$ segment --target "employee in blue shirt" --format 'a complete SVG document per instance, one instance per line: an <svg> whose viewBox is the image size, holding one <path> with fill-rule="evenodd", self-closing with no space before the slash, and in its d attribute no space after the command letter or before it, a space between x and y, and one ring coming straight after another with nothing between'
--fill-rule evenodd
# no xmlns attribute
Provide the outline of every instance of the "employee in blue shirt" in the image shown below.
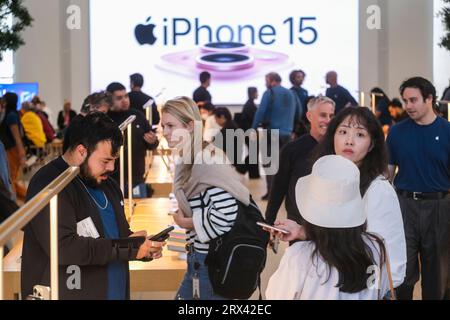
<svg viewBox="0 0 450 320"><path fill-rule="evenodd" d="M390 155L389 166L390 176L395 177L394 182L401 207L404 223L407 248L407 265L405 281L398 289L398 299L412 300L415 285L421 277L422 293L422 298L435 300L442 299L449 299L449 258L450 186L450 124L446 119L436 116L432 108L436 103L436 89L427 79L416 77L404 82L401 86L400 91L405 104L405 109L410 118L399 123L391 128L387 141ZM399 172L394 175L397 167Z"/></svg>

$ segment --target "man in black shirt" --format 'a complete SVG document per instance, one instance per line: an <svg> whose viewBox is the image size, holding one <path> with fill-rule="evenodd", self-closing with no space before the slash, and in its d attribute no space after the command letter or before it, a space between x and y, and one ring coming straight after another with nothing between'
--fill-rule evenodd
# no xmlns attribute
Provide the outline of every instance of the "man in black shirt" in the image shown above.
<svg viewBox="0 0 450 320"><path fill-rule="evenodd" d="M205 71L200 74L200 78L201 86L194 91L193 95L193 99L199 106L199 107L204 105L204 104L208 102L212 102L212 98L210 94L207 89L210 86L211 82L211 75L210 73Z"/></svg>
<svg viewBox="0 0 450 320"><path fill-rule="evenodd" d="M159 144L156 134L152 132L144 114L138 110L130 108L130 101L125 87L119 83L112 83L107 87L107 91L113 95L113 106L108 114L113 121L119 125L131 116L135 114L136 118L132 125L132 157L133 165L132 169L133 189L133 195L137 198L147 198L147 192L144 176L145 172L145 159L147 150L153 150L157 148ZM127 149L128 151L127 138L124 141L124 169L127 173L128 164ZM116 181L120 183L120 173L117 169L112 176ZM128 174L125 174L125 185L127 185ZM127 198L127 186L124 191Z"/></svg>
<svg viewBox="0 0 450 320"><path fill-rule="evenodd" d="M312 151L318 143L322 140L326 133L328 125L334 115L335 107L334 101L324 96L320 96L309 101L307 116L311 124L311 132L294 141L287 144L282 150L280 156L280 164L278 173L274 177L273 183L266 212L266 219L269 224L273 224L276 220L278 211L285 197L286 199L285 205L287 212L287 218L301 224L301 216L297 207L295 199L295 189L298 179L311 173L312 165L309 160Z"/></svg>
<svg viewBox="0 0 450 320"><path fill-rule="evenodd" d="M144 106L151 103L152 117L152 125L157 125L160 121L160 116L157 107L156 103L152 97L142 92L142 88L144 84L144 79L142 75L137 73L130 76L130 82L131 92L128 93L129 97L131 108L141 111L145 116L146 112Z"/></svg>
<svg viewBox="0 0 450 320"><path fill-rule="evenodd" d="M336 115L340 111L346 107L351 106L358 106L358 104L354 98L347 89L343 87L338 84L338 75L335 71L331 71L326 74L326 83L331 86L326 91L326 96L333 100L336 104L335 111Z"/></svg>

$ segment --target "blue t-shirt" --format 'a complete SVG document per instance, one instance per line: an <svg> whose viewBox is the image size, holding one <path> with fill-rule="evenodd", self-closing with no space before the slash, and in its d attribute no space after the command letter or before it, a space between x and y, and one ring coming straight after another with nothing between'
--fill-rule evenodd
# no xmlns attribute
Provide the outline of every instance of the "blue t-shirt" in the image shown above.
<svg viewBox="0 0 450 320"><path fill-rule="evenodd" d="M117 239L120 237L114 209L110 201L106 200L104 192L101 190L88 187L88 191L98 204L97 206L103 223L104 232L107 239ZM107 296L108 300L125 300L126 296L126 267L124 262L120 261L109 263L108 268L108 289ZM106 202L109 202L105 209L100 209L106 206Z"/></svg>
<svg viewBox="0 0 450 320"><path fill-rule="evenodd" d="M427 193L436 192L444 192L450 190L450 123L441 117L438 117L431 125L419 125L411 119L404 120L391 128L387 141L390 157L389 164L397 166L399 170L394 182L396 188L412 192L423 192Z"/></svg>
<svg viewBox="0 0 450 320"><path fill-rule="evenodd" d="M301 118L302 114L302 107L298 98L294 92L281 86L272 87L272 90L267 90L263 96L260 105L257 110L253 123L252 128L256 129L260 123L267 121L270 122L269 129L277 129L280 131L280 135L287 136L291 134L293 130L295 120Z"/></svg>
<svg viewBox="0 0 450 320"><path fill-rule="evenodd" d="M333 88L328 88L326 91L326 96L333 100L336 104L335 110L335 114L336 114L340 111L349 103L353 106L357 106L358 104L354 98L350 93L348 90L343 87L338 85L337 87Z"/></svg>

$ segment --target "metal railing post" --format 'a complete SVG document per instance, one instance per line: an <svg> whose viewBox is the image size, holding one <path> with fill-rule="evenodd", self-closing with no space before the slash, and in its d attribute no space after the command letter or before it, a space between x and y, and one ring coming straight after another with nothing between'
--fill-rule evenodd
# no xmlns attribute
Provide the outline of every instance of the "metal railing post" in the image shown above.
<svg viewBox="0 0 450 320"><path fill-rule="evenodd" d="M133 187L132 182L132 123L136 120L136 116L132 115L122 123L119 128L123 133L126 129L127 131L128 158L128 188L129 210L130 218L132 215L132 201L133 197L132 192ZM124 195L124 179L125 175L124 170L124 147L122 146L120 150L120 185Z"/></svg>
<svg viewBox="0 0 450 320"><path fill-rule="evenodd" d="M359 101L360 105L361 106L365 106L365 92L363 91L359 91L360 103Z"/></svg>
<svg viewBox="0 0 450 320"><path fill-rule="evenodd" d="M132 170L132 127L131 123L128 127L127 133L128 139L128 201L130 217L133 215L133 191Z"/></svg>
<svg viewBox="0 0 450 320"><path fill-rule="evenodd" d="M4 298L3 293L4 293L3 282L3 262L4 248L2 244L0 247L0 300L1 302Z"/></svg>
<svg viewBox="0 0 450 320"><path fill-rule="evenodd" d="M144 107L146 111L146 118L149 124L150 128L152 128L153 123L152 115L153 117L153 111L152 106L155 100L151 99L144 105ZM149 157L153 154L152 153L151 151L147 151L147 157Z"/></svg>
<svg viewBox="0 0 450 320"><path fill-rule="evenodd" d="M58 300L59 296L59 278L58 270L59 266L58 253L58 223L57 196L79 173L79 167L70 167L59 176L39 193L28 201L11 216L0 225L0 300L4 299L3 288L3 258L4 246L16 233L22 229L50 203L50 268L51 276L50 280L51 292L51 300ZM39 283L34 284L39 286Z"/></svg>
<svg viewBox="0 0 450 320"><path fill-rule="evenodd" d="M58 197L56 194L50 201L50 263L51 269L51 300L58 300L59 296L59 274L58 270L59 266L58 247L58 207L57 209L58 201Z"/></svg>
<svg viewBox="0 0 450 320"><path fill-rule="evenodd" d="M119 163L120 179L120 188L122 192L123 195L125 191L124 186L124 146L121 146L120 149Z"/></svg>

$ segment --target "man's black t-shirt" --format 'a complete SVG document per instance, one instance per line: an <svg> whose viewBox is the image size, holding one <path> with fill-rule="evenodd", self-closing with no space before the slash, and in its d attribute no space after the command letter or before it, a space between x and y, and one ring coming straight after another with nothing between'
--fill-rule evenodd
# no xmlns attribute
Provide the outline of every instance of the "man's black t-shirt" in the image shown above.
<svg viewBox="0 0 450 320"><path fill-rule="evenodd" d="M201 86L195 90L193 95L193 99L196 103L203 102L212 102L212 98L210 94L206 88L202 86Z"/></svg>
<svg viewBox="0 0 450 320"><path fill-rule="evenodd" d="M286 197L285 205L287 212L288 219L301 223L301 216L295 200L295 188L299 178L309 175L312 170L312 164L310 160L311 153L318 143L309 133L300 138L287 144L282 150L280 156L279 170L274 178L272 187L266 212L266 219L269 224L273 224L276 219L278 211L285 197Z"/></svg>
<svg viewBox="0 0 450 320"><path fill-rule="evenodd" d="M146 114L146 110L143 108L146 103L150 101L148 100L153 100L152 107L152 125L156 125L159 124L160 120L160 116L158 111L157 106L152 97L148 95L141 91L133 91L129 93L130 104L131 108L138 110L144 113L144 115Z"/></svg>
<svg viewBox="0 0 450 320"><path fill-rule="evenodd" d="M144 134L150 132L151 128L143 113L137 110L131 108L127 111L121 112L114 112L112 111L108 112L108 116L118 125L124 122L129 117L136 114L136 119L133 123L132 128L132 158L133 166L132 170L133 186L144 182L145 166L145 159L147 150L153 150L157 148L159 141L152 145L147 143L144 139ZM124 143L124 153L125 157L124 162L124 170L127 172L128 159L127 154L128 147L127 146L127 139L125 134ZM119 162L115 163L117 167L112 177L117 181L115 182L120 183L120 174L118 166ZM128 175L125 173L125 182L127 181Z"/></svg>

